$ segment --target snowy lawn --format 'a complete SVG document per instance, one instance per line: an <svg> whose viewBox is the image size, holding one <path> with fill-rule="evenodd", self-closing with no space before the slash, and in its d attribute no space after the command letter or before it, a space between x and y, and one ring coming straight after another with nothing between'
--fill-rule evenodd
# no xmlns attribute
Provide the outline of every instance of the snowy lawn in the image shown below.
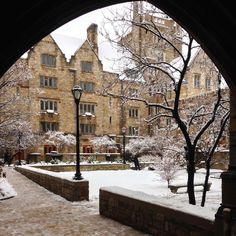
<svg viewBox="0 0 236 236"><path fill-rule="evenodd" d="M188 203L188 197L186 192L186 188L179 189L178 194L173 194L167 186L167 182L162 179L158 173L158 171L150 171L145 169L140 171L130 170L104 171L83 171L82 174L83 178L89 180L89 196L90 200L97 200L99 197L99 188L107 186L118 186L129 189L129 190L140 191L148 194L157 196L159 198L168 199L173 205L176 201L176 204ZM207 192L207 198L205 206L215 213L219 207L221 202L221 179L218 178L221 171L217 170L211 170L212 174L210 179L208 180L212 182L210 191ZM186 170L180 170L173 181L174 183L182 182L187 180L187 175ZM196 172L195 176L195 180L199 181L203 181L205 176L205 169L201 169ZM197 205L200 205L202 194L202 186L194 188L196 189L196 195ZM74 172L60 172L59 175L67 178L72 179L74 175Z"/></svg>
<svg viewBox="0 0 236 236"><path fill-rule="evenodd" d="M158 200L168 201L168 205L175 205L183 210L189 207L188 200L188 196L186 192L186 188L179 189L177 194L172 193L168 187L167 182L163 180L157 171L152 171L145 169L140 171L132 170L121 170L111 171L107 170L103 171L82 171L83 178L89 180L89 197L90 201L94 206L98 207L99 193L99 189L102 187L113 186L117 186L129 189L130 190L139 191L148 194L156 196ZM211 178L208 180L212 182L211 189L207 193L207 197L204 212L208 209L209 214L207 214L210 218L214 219L214 215L219 207L221 202L221 179L219 178L221 171L219 170L211 170ZM5 178L0 178L0 200L6 198L15 196L17 194L15 191ZM186 170L179 170L173 182L176 183L182 182L187 180L187 175ZM202 186L196 187L196 199L198 207L196 207L197 212L203 210L200 205L202 194ZM61 177L63 178L72 179L75 173L76 172L52 172L52 175ZM205 176L205 169L201 169L196 171L195 178L196 181L203 181Z"/></svg>

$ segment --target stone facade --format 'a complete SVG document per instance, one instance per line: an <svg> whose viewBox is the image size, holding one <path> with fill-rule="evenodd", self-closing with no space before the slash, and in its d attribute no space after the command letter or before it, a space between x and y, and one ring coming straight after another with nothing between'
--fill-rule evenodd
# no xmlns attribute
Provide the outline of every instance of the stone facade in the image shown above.
<svg viewBox="0 0 236 236"><path fill-rule="evenodd" d="M92 148L89 142L90 137L108 135L114 138L119 143L122 136L120 135L122 126L127 126L127 136L134 136L134 133L129 133L129 126L135 126L139 131L138 135L143 135L147 134L146 124L143 119L147 116L147 109L143 103L139 102L129 102L121 109L121 100L118 98L101 96L98 92L106 82L113 80L117 77L117 74L104 71L102 63L98 57L97 30L97 25L93 24L87 29L87 38L74 54L68 62L65 56L52 36L48 35L39 42L28 52L27 61L33 76L28 85L20 88L21 95L27 94L31 101L29 109L32 115L30 118L34 133L42 133L49 129L61 131L65 133L75 133L75 104L71 90L76 83L81 86L83 90L80 102L80 110L81 152L93 152ZM40 146L35 150L30 150L39 152L43 155L50 151L50 147L45 144L45 146ZM129 109L134 107L138 110L138 117L129 117ZM113 89L116 93L120 94L121 86L119 83ZM66 150L70 152L75 150Z"/></svg>
<svg viewBox="0 0 236 236"><path fill-rule="evenodd" d="M98 43L97 24L91 24L87 30L87 38L68 61L52 35L48 35L39 42L29 51L27 59L28 64L32 71L33 77L26 86L20 87L20 93L25 96L26 93L30 99L29 111L33 114L30 118L34 133L42 133L49 129L61 131L65 133L75 133L75 125L76 121L75 104L71 91L74 85L79 84L83 90L80 103L80 144L81 152L93 152L93 148L89 141L92 137L107 135L115 139L118 145L122 142L121 127L127 127L126 135L127 139L136 136L143 136L151 134L150 128L144 119L150 115L150 111L146 105L142 102L136 101L129 101L124 104L120 98L116 97L101 96L99 92L104 85L117 78L117 74L105 71L102 62L99 58L98 53L99 47ZM197 54L188 71L187 82L184 87L182 93L182 98L186 99L190 96L194 96L200 93L206 93L203 83L198 89L194 88L192 80L193 76L201 71L201 66L198 62L203 60L205 54L202 52ZM171 30L177 33L180 29L173 20L167 19L158 20L158 25L163 26L163 30ZM128 35L127 38L132 37L134 42L138 38L134 35L141 35L146 45L149 39L147 34L146 36L143 31L139 32L134 28L132 34ZM43 155L50 151L50 147L46 143L42 146L38 146L36 150L29 150L33 152L39 152ZM175 52L168 49L164 52L164 57L171 61L176 57ZM118 83L110 89L116 94L122 94L122 83ZM133 84L130 89L138 90L142 90L141 84ZM212 82L211 91L215 89L215 82ZM149 101L155 101L155 97L148 97ZM76 150L68 149L64 152L73 152ZM201 78L206 78L206 75L202 75ZM178 49L182 45L177 45Z"/></svg>
<svg viewBox="0 0 236 236"><path fill-rule="evenodd" d="M186 99L190 98L204 94L211 93L217 90L218 86L218 73L213 63L201 48L195 54L190 63L187 71L185 81L186 85L183 89L181 93L181 99Z"/></svg>
<svg viewBox="0 0 236 236"><path fill-rule="evenodd" d="M142 62L137 58L145 58L150 63L158 64L158 62L166 62L181 70L182 60L178 51L184 55L185 53L183 48L181 35L183 35L183 29L172 19L166 15L162 14L159 16L151 13L151 15L147 13L145 3L138 1L132 3L133 9L133 21L138 25L142 23L143 27L139 27L134 24L131 31L121 41L121 45L130 49L138 67ZM218 71L213 63L204 51L200 48L191 49L191 55L183 82L181 87L180 96L181 103L188 103L188 101L193 100L197 101L201 95L213 96L218 87ZM175 93L171 87L165 91L164 90L165 85L159 90L163 89L162 93L165 94L165 99L171 104L175 97ZM160 103L164 100L162 95L155 95L147 98L148 101L154 103ZM165 127L169 122L170 118L162 117L161 119L157 119L156 122L158 126ZM156 107L151 107L147 116L152 117L158 113ZM161 37L155 36L153 33L145 29L145 27L152 29L153 24L159 29L157 30L153 29L153 31L158 35L160 31L161 36ZM147 68L143 75L145 80L149 80L150 75ZM158 79L166 78L166 75L160 71L158 71ZM161 40L162 36L169 40L169 43L165 43L165 40ZM170 44L172 44L177 50L174 50ZM153 128L150 124L149 131L153 129ZM170 85L170 80L168 77L167 81ZM144 87L143 91L147 92ZM154 78L152 74L150 78Z"/></svg>

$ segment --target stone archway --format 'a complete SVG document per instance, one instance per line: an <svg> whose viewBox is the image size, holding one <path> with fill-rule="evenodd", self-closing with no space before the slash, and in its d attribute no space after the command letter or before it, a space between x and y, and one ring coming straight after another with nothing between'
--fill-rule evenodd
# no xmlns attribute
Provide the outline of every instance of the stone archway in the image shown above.
<svg viewBox="0 0 236 236"><path fill-rule="evenodd" d="M235 41L232 35L236 28L236 16L234 12L233 2L216 0L204 1L194 1L184 0L180 1L172 0L151 0L150 2L160 8L178 22L184 28L193 34L195 38L218 67L226 80L231 90L231 122L230 131L231 135L230 148L230 159L229 170L222 175L222 205L218 213L218 219L221 219L224 208L230 208L229 221L236 217L236 190L235 186L236 180L236 158L234 158L236 142L236 104L235 100L236 82L236 59L235 61L236 50ZM27 50L45 36L60 26L77 17L90 11L113 4L124 2L123 0L106 0L100 1L92 0L88 0L84 2L73 0L62 1L52 0L49 2L45 0L31 1L22 0L15 3L9 1L4 2L3 13L0 17L0 24L2 32L0 51L0 75L3 75L10 66ZM223 235L222 227L219 231L219 235Z"/></svg>
<svg viewBox="0 0 236 236"><path fill-rule="evenodd" d="M54 30L60 26L77 17L90 11L103 7L118 3L127 2L123 0L105 0L101 1L91 0L82 3L74 0L69 0L61 2L53 0L49 3L45 0L40 0L35 3L23 0L18 3L5 2L3 9L4 14L0 15L0 24L4 37L1 38L0 52L0 75L2 75L15 61L19 57L32 46ZM203 48L212 59L221 71L227 82L231 88L236 87L236 63L233 59L236 52L236 48L234 45L234 38L230 36L236 29L236 17L234 13L232 3L225 2L223 3L219 0L203 1L191 2L193 1L184 0L177 2L174 0L150 0L150 2L163 10L175 20L184 28L193 34L196 40L200 43Z"/></svg>

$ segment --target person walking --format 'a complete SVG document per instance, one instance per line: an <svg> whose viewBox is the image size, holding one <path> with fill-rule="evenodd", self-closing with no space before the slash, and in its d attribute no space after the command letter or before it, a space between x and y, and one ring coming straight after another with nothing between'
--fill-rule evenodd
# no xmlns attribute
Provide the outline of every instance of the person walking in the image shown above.
<svg viewBox="0 0 236 236"><path fill-rule="evenodd" d="M10 154L8 150L7 149L4 155L4 165L7 164L8 164L9 167L11 164L11 158Z"/></svg>
<svg viewBox="0 0 236 236"><path fill-rule="evenodd" d="M135 167L135 170L141 170L138 158L139 155L137 154L135 154L133 158L134 163Z"/></svg>

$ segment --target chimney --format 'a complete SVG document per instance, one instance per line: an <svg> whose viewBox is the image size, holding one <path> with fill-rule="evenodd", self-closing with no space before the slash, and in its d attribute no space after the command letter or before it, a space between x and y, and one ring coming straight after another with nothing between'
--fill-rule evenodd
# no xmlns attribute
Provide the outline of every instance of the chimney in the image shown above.
<svg viewBox="0 0 236 236"><path fill-rule="evenodd" d="M93 23L93 24L90 25L87 29L87 39L95 52L98 53L97 35L97 31L98 25Z"/></svg>

